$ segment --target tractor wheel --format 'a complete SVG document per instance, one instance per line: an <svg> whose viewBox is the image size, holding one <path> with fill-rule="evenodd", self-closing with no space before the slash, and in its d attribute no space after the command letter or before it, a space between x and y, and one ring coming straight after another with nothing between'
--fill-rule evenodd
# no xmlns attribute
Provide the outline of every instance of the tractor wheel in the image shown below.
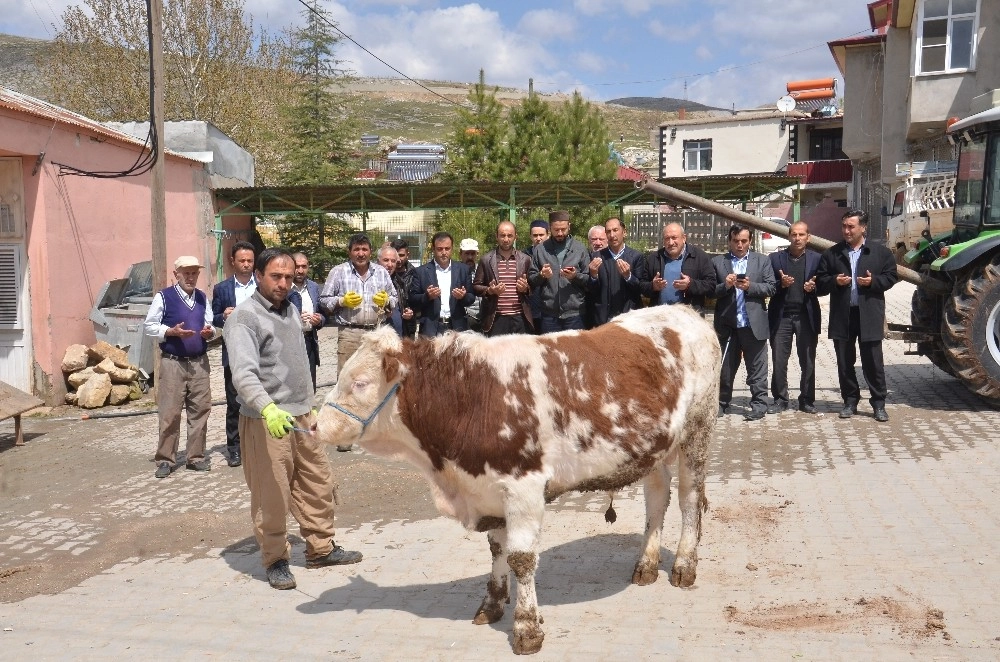
<svg viewBox="0 0 1000 662"><path fill-rule="evenodd" d="M923 288L917 288L914 292L911 302L911 324L915 327L936 331L941 328L940 318L942 313L941 309L944 305L944 300ZM957 375L948 360L946 350L939 335L933 340L917 343L917 349L920 354L927 357L935 366L952 376Z"/></svg>
<svg viewBox="0 0 1000 662"><path fill-rule="evenodd" d="M996 405L1000 404L1000 254L988 263L973 270L967 277L956 282L952 295L947 301L942 326L942 342L955 374L967 388Z"/></svg>

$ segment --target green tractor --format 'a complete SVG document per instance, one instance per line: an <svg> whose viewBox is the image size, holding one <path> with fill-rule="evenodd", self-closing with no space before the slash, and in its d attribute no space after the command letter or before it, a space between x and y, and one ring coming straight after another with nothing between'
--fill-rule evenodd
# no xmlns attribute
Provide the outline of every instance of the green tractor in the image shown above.
<svg viewBox="0 0 1000 662"><path fill-rule="evenodd" d="M937 366L960 380L969 389L994 404L1000 404L1000 166L1000 106L973 115L949 127L949 138L960 146L955 192L954 227L948 232L933 236L926 229L918 246L905 255L903 262L922 275L922 284L913 294L911 319L914 329L925 332L916 349Z"/></svg>

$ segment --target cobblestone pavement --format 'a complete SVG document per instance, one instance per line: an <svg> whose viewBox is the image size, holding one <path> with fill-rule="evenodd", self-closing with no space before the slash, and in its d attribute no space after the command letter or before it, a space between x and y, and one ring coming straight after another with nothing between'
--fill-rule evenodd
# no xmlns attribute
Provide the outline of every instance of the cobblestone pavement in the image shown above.
<svg viewBox="0 0 1000 662"><path fill-rule="evenodd" d="M997 434L1000 416L923 358L905 354L904 343L885 342L891 423L877 424L864 402L855 418L841 421L832 345L822 338L818 358L819 415L788 412L749 424L736 414L720 419L710 464L706 517L696 587L681 591L667 581L680 526L676 503L667 513L660 580L650 587L629 584L644 518L640 488L631 488L616 498L617 523L604 523L605 498L579 494L552 504L544 528L537 588L547 636L538 660L617 659L994 660L1000 657L1000 524ZM359 566L306 571L301 540L293 539L293 569L300 586L291 592L268 588L247 526L237 535L210 536L211 515L246 516L247 498L241 473L224 467L223 407L214 408L210 422L211 474L180 471L161 481L152 480L155 416L70 424L78 444L107 459L98 480L84 491L72 465L0 476L0 585L33 564L60 564L120 543L107 534L122 517L141 518L181 532L183 523L201 522L205 532L181 553L151 553L144 549L54 594L0 603L0 659L103 659L115 658L192 659L510 659L511 608L498 624L474 627L470 620L485 591L490 558L484 536L426 512L426 502L397 504L377 517L351 521L352 501L343 499L338 514L339 542L366 555ZM26 448L1 447L0 471L7 471L14 453L35 453L42 464L48 435L30 436ZM911 287L902 283L890 292L890 321L907 322ZM357 452L332 455L338 475L349 474L360 457L383 463ZM336 350L327 336L319 382L332 381ZM740 373L733 405L745 405L750 398ZM377 483L369 494L377 511L381 497Z"/></svg>

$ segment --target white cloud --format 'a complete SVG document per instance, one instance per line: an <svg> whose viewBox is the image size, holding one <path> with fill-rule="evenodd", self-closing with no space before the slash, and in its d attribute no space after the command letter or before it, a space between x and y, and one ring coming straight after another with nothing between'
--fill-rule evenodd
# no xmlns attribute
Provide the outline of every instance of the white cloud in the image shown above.
<svg viewBox="0 0 1000 662"><path fill-rule="evenodd" d="M576 37L577 24L574 17L564 13L548 9L538 9L526 12L520 19L517 29L519 33L539 39L570 39Z"/></svg>
<svg viewBox="0 0 1000 662"><path fill-rule="evenodd" d="M574 54L573 59L576 65L588 73L597 74L605 73L608 69L608 64L605 58L596 53L588 52L579 52Z"/></svg>
<svg viewBox="0 0 1000 662"><path fill-rule="evenodd" d="M611 0L573 0L573 6L577 11L587 16L595 16L609 11L614 4Z"/></svg>
<svg viewBox="0 0 1000 662"><path fill-rule="evenodd" d="M703 45L699 45L694 51L694 55L700 60L704 61L711 60L714 56L711 50L707 46Z"/></svg>

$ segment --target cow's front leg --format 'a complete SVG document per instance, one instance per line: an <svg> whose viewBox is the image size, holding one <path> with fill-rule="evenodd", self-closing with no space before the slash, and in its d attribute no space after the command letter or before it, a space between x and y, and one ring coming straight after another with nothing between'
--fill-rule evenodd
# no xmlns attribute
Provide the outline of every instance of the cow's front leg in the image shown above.
<svg viewBox="0 0 1000 662"><path fill-rule="evenodd" d="M646 514L644 547L634 569L632 583L639 585L648 585L657 581L659 572L661 537L665 513L669 505L671 474L669 466L661 463L644 480L645 508Z"/></svg>
<svg viewBox="0 0 1000 662"><path fill-rule="evenodd" d="M473 623L479 625L497 622L503 617L505 606L510 601L509 594L509 580L507 558L507 536L506 527L488 530L487 536L492 557L492 571L487 587L487 593L474 618Z"/></svg>
<svg viewBox="0 0 1000 662"><path fill-rule="evenodd" d="M544 485L538 485L536 490L522 484L508 492L505 505L507 529L507 562L517 581L517 596L514 614L513 641L513 651L517 654L533 654L541 649L545 634L541 628L542 619L538 611L535 577L538 560L539 537L544 511Z"/></svg>

